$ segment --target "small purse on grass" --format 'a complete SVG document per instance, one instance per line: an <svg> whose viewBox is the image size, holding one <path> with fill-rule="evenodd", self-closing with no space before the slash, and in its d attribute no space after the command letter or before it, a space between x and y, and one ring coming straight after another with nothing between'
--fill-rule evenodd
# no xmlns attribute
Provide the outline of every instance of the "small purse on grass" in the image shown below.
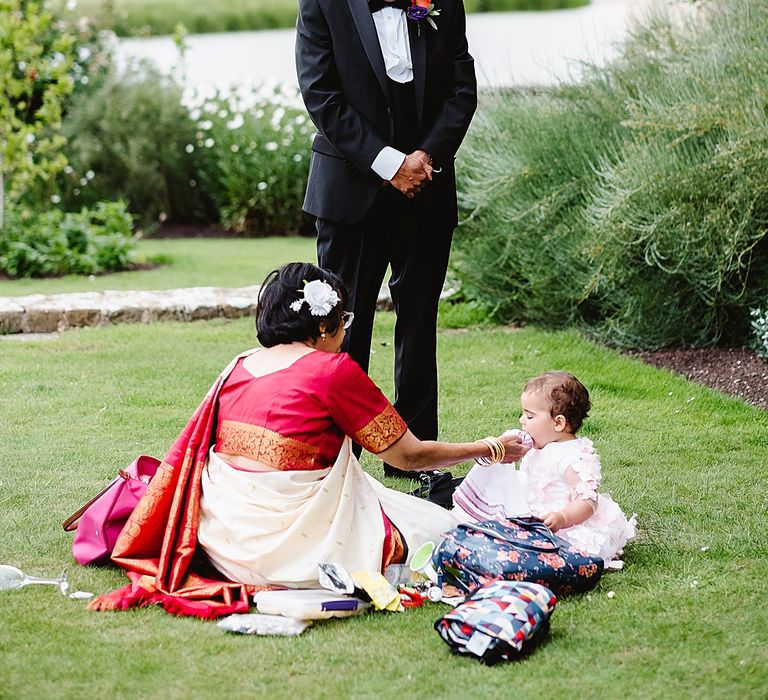
<svg viewBox="0 0 768 700"><path fill-rule="evenodd" d="M73 543L73 556L79 564L86 565L108 559L112 552L116 541L129 517L144 494L150 481L155 474L160 464L160 460L143 454L135 460L125 469L119 470L118 477L98 494L64 521L63 526L65 531L77 530Z"/></svg>
<svg viewBox="0 0 768 700"><path fill-rule="evenodd" d="M501 521L490 520L473 523L464 523L446 533L443 540L434 551L432 561L435 570L443 573L444 581L469 593L491 582L499 580L530 581L544 585L559 595L584 592L594 587L602 575L604 563L602 558L581 552L556 535L541 521L535 518L512 518Z"/></svg>
<svg viewBox="0 0 768 700"><path fill-rule="evenodd" d="M532 651L541 641L549 631L550 618L556 604L556 598L548 588L535 583L498 581L482 587L435 623L435 629L455 654L473 655L487 665L518 658Z"/></svg>

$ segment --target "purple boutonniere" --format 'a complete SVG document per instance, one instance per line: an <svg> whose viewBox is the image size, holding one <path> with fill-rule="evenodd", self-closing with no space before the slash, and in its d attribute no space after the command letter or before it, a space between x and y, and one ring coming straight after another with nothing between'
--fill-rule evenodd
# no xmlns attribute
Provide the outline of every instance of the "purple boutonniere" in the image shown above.
<svg viewBox="0 0 768 700"><path fill-rule="evenodd" d="M417 23L418 28L420 33L421 22L425 20L433 29L437 30L437 26L432 18L439 16L440 10L435 8L434 4L428 0L411 0L411 7L406 10L408 18Z"/></svg>

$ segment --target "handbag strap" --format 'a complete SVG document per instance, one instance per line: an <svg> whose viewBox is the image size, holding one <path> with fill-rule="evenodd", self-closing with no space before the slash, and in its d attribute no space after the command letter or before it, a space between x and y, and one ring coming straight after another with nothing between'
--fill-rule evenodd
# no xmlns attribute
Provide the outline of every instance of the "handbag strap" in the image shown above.
<svg viewBox="0 0 768 700"><path fill-rule="evenodd" d="M537 536L549 541L548 546L534 544L518 538L503 530L503 524L498 523L501 528L497 529L483 522L459 524L460 528L476 531L496 539L506 542L522 549L539 552L558 552L560 547L554 540L551 532L547 526L542 523L509 517L510 521L527 530L535 532ZM494 524L499 521L490 521Z"/></svg>
<svg viewBox="0 0 768 700"><path fill-rule="evenodd" d="M62 524L63 529L68 532L75 530L77 526L77 522L88 508L92 505L101 497L116 483L121 479L129 478L129 475L121 469L118 476L103 489L85 504L66 519Z"/></svg>

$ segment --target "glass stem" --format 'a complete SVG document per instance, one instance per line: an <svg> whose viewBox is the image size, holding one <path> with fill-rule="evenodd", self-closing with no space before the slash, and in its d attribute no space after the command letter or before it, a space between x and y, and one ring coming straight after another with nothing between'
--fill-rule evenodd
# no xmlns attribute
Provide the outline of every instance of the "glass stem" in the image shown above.
<svg viewBox="0 0 768 700"><path fill-rule="evenodd" d="M27 576L25 580L25 585L36 584L60 585L62 580L58 579L49 579L37 577Z"/></svg>

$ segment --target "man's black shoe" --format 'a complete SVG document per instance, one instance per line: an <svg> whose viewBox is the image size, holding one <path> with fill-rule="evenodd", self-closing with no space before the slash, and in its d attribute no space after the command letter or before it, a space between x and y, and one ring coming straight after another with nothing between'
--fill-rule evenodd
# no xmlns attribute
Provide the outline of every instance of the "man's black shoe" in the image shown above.
<svg viewBox="0 0 768 700"><path fill-rule="evenodd" d="M415 490L411 492L411 495L423 498L444 508L449 509L453 507L453 494L459 484L463 481L463 477L453 477L451 472L437 470L433 472L426 472L420 481L419 485Z"/></svg>

